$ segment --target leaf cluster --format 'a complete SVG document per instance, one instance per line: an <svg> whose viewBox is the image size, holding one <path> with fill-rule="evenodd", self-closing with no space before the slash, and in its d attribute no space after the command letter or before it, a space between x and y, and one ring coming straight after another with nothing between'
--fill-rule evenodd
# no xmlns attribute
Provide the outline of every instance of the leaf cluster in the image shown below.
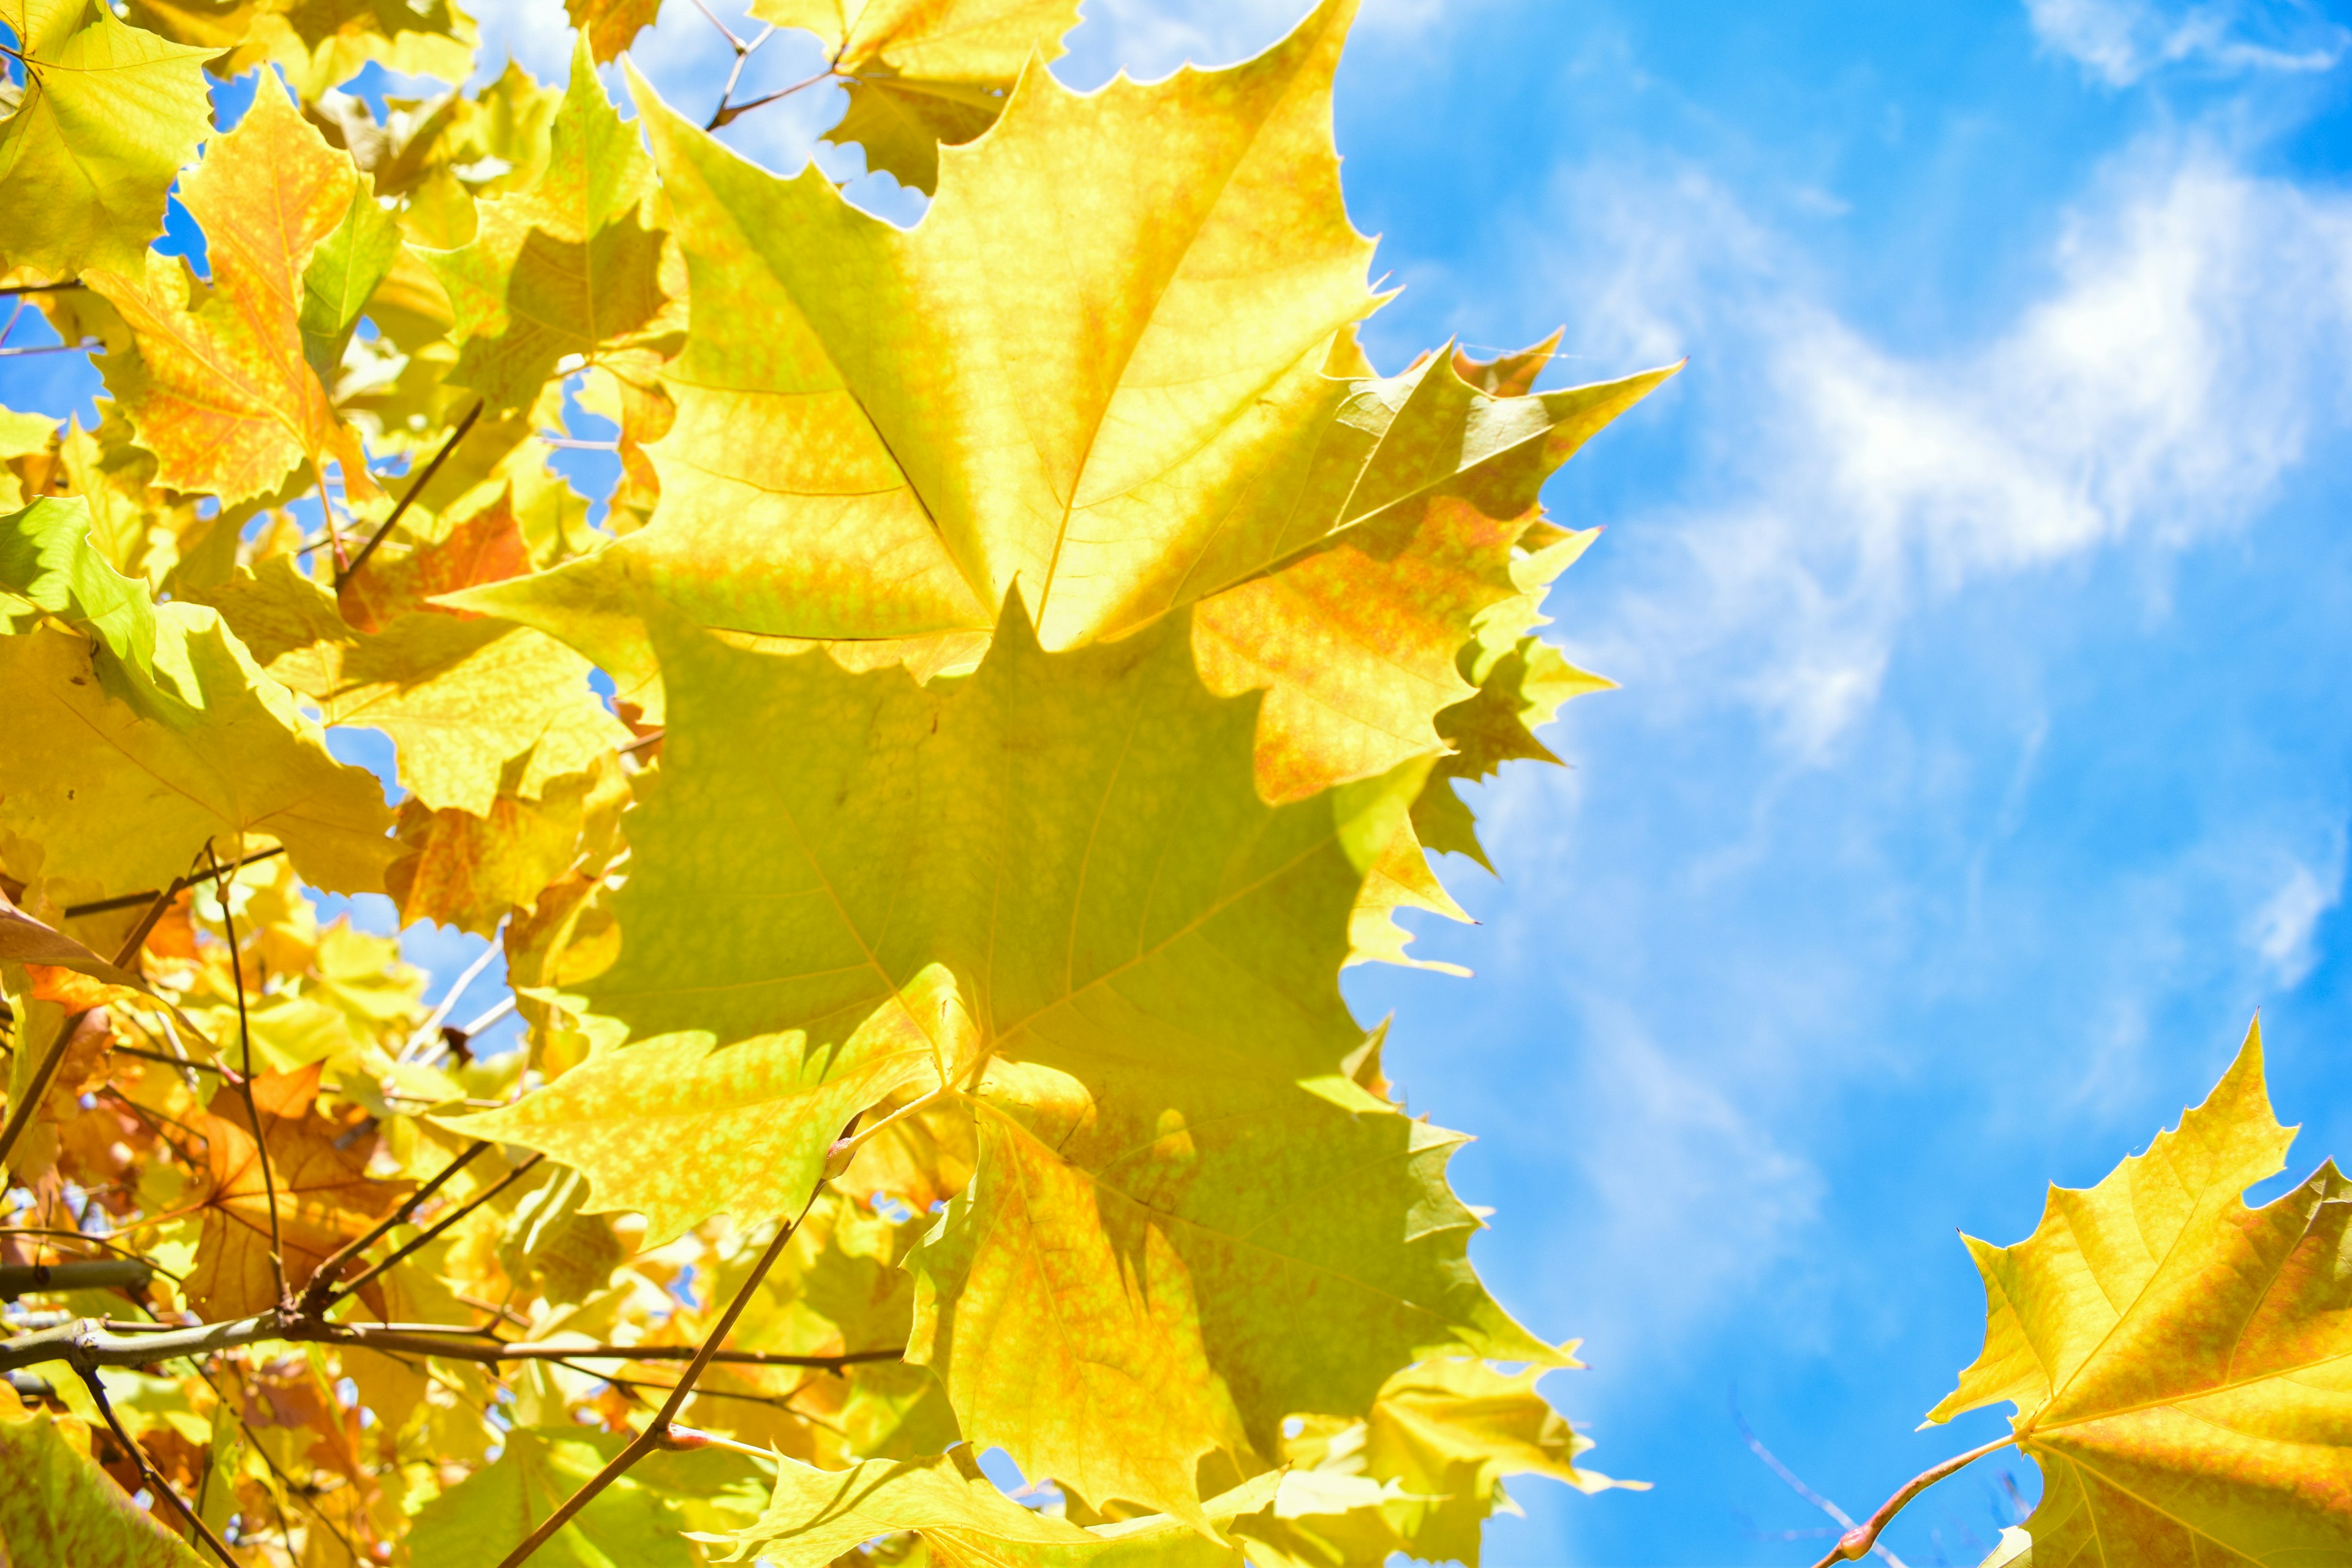
<svg viewBox="0 0 2352 1568"><path fill-rule="evenodd" d="M1533 731L1600 680L1540 639L1545 590L1592 540L1543 516L1545 478L1669 373L1538 392L1550 344L1486 363L1448 345L1381 376L1354 335L1380 301L1340 193L1329 94L1351 7L1328 0L1259 58L1078 95L1051 76L1070 0L754 5L766 28L814 32L845 106L830 135L930 199L911 230L870 217L814 168L779 178L711 134L763 100L681 114L617 58L653 8L578 0L572 71L560 91L512 68L478 88L372 106L343 89L361 65L467 79L473 28L454 7L334 0L25 0L5 22L19 77L0 135L1 280L100 355L96 425L0 415L0 976L8 1068L0 1280L22 1280L0 1351L0 1553L14 1563L1236 1563L1344 1568L1408 1555L1472 1563L1509 1476L1607 1488L1536 1383L1575 1361L1492 1299L1467 1255L1480 1220L1445 1180L1458 1136L1408 1115L1338 988L1346 964L1413 960L1400 910L1462 918L1429 852L1486 859L1458 784L1547 752ZM485 940L504 968L487 1005L351 915L352 898ZM152 247L174 195L205 239L201 263ZM585 495L555 464L583 446L613 453L610 488ZM251 72L250 107L216 123L206 82ZM1008 1497L972 1458L994 1449L1029 1480Z"/></svg>

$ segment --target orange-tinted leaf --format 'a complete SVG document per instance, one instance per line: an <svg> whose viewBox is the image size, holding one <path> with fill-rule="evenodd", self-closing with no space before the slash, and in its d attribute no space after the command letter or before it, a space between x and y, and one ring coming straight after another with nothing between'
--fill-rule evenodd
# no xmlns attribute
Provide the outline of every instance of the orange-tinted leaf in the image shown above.
<svg viewBox="0 0 2352 1568"><path fill-rule="evenodd" d="M185 1287L191 1304L210 1318L237 1317L268 1308L278 1300L270 1255L270 1199L274 1191L288 1288L298 1291L329 1254L361 1235L405 1196L414 1184L374 1180L365 1174L373 1136L349 1137L356 1129L331 1121L314 1110L322 1065L315 1062L292 1072L258 1075L251 1086L269 1160L267 1176L241 1094L231 1085L217 1090L197 1125L206 1139L209 1180L195 1263Z"/></svg>
<svg viewBox="0 0 2352 1568"><path fill-rule="evenodd" d="M530 570L529 552L513 512L510 490L481 511L457 524L446 537L403 555L382 550L338 589L337 601L346 621L362 632L380 632L398 614L430 610L472 619L471 613L431 605L432 595L514 576Z"/></svg>
<svg viewBox="0 0 2352 1568"><path fill-rule="evenodd" d="M345 220L360 176L347 155L331 150L298 111L274 74L265 70L251 109L234 132L214 139L197 170L183 185L184 205L206 235L212 271L210 289L196 286L180 261L151 254L143 280L98 271L88 281L122 313L139 350L134 360L110 356L103 367L142 445L159 459L157 482L174 489L214 494L226 505L273 492L306 462L315 480L333 460L352 500L374 495L358 437L339 418L304 354L299 321L306 268L313 249Z"/></svg>

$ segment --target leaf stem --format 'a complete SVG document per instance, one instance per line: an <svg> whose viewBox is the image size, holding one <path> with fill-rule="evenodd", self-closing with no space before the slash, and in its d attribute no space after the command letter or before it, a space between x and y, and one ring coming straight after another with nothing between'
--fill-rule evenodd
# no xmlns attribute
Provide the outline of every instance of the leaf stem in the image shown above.
<svg viewBox="0 0 2352 1568"><path fill-rule="evenodd" d="M459 443L464 439L485 409L486 399L478 397L422 471L414 479L382 525L375 530L347 566L340 566L333 584L339 590L364 566L382 541L398 522Z"/></svg>
<svg viewBox="0 0 2352 1568"><path fill-rule="evenodd" d="M1979 1458L2016 1444L2017 1437L2013 1433L1952 1458L1925 1470L1900 1488L1863 1523L1848 1531L1813 1568L1832 1568L1837 1563L1855 1561L1874 1550L1878 1537L1901 1510L1920 1493Z"/></svg>
<svg viewBox="0 0 2352 1568"><path fill-rule="evenodd" d="M270 1256L278 1300L284 1302L289 1294L284 1261L281 1226L275 1189L273 1163L252 1088L251 1041L241 957L234 921L227 870L220 867L208 842L205 852L212 864L236 994L241 1058L236 1087L247 1112L248 1121L263 1178L269 1225Z"/></svg>
<svg viewBox="0 0 2352 1568"><path fill-rule="evenodd" d="M773 1264L777 1260L825 1184L816 1183L800 1215L778 1230L647 1426L500 1562L497 1568L518 1568L593 1499L640 1459L657 1447L699 1446L698 1441L681 1441L673 1435L670 1424Z"/></svg>
<svg viewBox="0 0 2352 1568"><path fill-rule="evenodd" d="M77 1364L75 1368L88 1387L100 1412L117 1441L127 1450L152 1495L168 1501L228 1568L240 1568L230 1549L191 1507L174 1492L155 1469L139 1445L129 1436L113 1409L95 1367Z"/></svg>

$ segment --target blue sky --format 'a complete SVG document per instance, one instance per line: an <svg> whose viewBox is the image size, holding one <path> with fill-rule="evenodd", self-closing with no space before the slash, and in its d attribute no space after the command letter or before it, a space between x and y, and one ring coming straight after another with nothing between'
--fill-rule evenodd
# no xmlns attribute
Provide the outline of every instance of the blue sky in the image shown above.
<svg viewBox="0 0 2352 1568"><path fill-rule="evenodd" d="M1859 1516L1917 1468L2000 1431L1997 1416L1912 1431L1979 1344L1982 1299L1955 1230L2012 1242L2033 1226L2045 1181L2089 1184L2204 1093L2260 1009L2282 1117L2305 1125L2294 1169L2352 1151L2352 929L2342 906L2352 782L2352 548L2345 516L2352 339L2352 10L2315 5L2084 0L1638 5L1605 0L1369 0L1339 84L1339 132L1352 207L1403 293L1368 333L1384 368L1450 336L1489 349L1567 328L1558 381L1597 379L1689 354L1690 369L1572 463L1549 492L1556 516L1610 531L1552 595L1559 638L1625 689L1576 703L1550 738L1569 769L1522 769L1479 801L1503 879L1448 868L1478 927L1430 930L1421 946L1478 977L1353 971L1360 1013L1397 1012L1391 1062L1417 1110L1479 1135L1454 1175L1496 1218L1475 1256L1503 1298L1543 1332L1584 1335L1593 1368L1546 1385L1601 1440L1594 1464L1657 1489L1588 1499L1533 1482L1490 1534L1490 1564L1803 1564L1828 1542L1772 1537L1827 1524L1742 1447L1730 1405L1808 1481ZM1062 74L1076 83L1240 58L1282 32L1300 0L1173 6L1094 0ZM1886 1538L1908 1563L1973 1563L2011 1515L1994 1459L1927 1495ZM676 0L637 58L667 95L711 102L729 55L693 6ZM569 53L557 0L504 0L483 16L489 47L557 79ZM796 167L838 104L809 92L738 121L730 138L778 169ZM66 358L0 362L0 403L65 412L89 374ZM804 75L810 52L782 39L752 60L750 91ZM919 205L884 179L857 182L862 200L904 219Z"/></svg>

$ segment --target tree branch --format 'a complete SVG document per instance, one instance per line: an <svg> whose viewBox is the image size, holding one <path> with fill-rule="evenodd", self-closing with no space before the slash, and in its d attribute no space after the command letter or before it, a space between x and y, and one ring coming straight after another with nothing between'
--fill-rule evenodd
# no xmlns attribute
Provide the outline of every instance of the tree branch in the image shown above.
<svg viewBox="0 0 2352 1568"><path fill-rule="evenodd" d="M703 1371L711 1363L756 1289L781 1254L825 1184L816 1182L799 1216L780 1227L647 1426L502 1560L497 1568L518 1568L585 1506L642 1458L659 1447L684 1446L673 1436L670 1425Z"/></svg>
<svg viewBox="0 0 2352 1568"><path fill-rule="evenodd" d="M138 1444L128 1434L114 1411L95 1368L77 1367L99 1410L117 1441L128 1451L150 1492L160 1500L167 1500L228 1568L241 1568L228 1546L161 1477Z"/></svg>
<svg viewBox="0 0 2352 1568"><path fill-rule="evenodd" d="M320 1316L325 1311L336 1280L346 1265L402 1223L490 1144L478 1139L431 1180L362 1236L346 1244L320 1264L300 1298L299 1310L308 1315Z"/></svg>
<svg viewBox="0 0 2352 1568"><path fill-rule="evenodd" d="M1861 1525L1851 1528L1813 1568L1832 1568L1836 1563L1856 1560L1875 1550L1878 1536L1905 1506L1923 1491L1983 1457L2012 1446L2017 1440L2013 1433L1944 1461L1917 1475L1901 1488Z"/></svg>
<svg viewBox="0 0 2352 1568"><path fill-rule="evenodd" d="M339 569L333 584L339 591L362 568L460 442L467 436L483 412L487 400L478 398L431 459L409 486L383 524L372 534L347 567Z"/></svg>
<svg viewBox="0 0 2352 1568"><path fill-rule="evenodd" d="M270 1256L278 1299L282 1302L289 1297L281 1228L275 1187L273 1163L252 1089L251 1040L240 953L234 921L227 871L220 867L208 843L205 853L212 861L216 890L236 986L241 1054L240 1071L236 1086L248 1115L248 1121L263 1178L269 1226Z"/></svg>
<svg viewBox="0 0 2352 1568"><path fill-rule="evenodd" d="M543 1153L535 1153L501 1180L461 1204L432 1226L347 1284L332 1291L319 1307L320 1313L351 1296L438 1236L467 1215L492 1199L546 1158Z"/></svg>
<svg viewBox="0 0 2352 1568"><path fill-rule="evenodd" d="M483 1331L440 1325L405 1324L385 1327L330 1322L280 1310L236 1320L184 1327L121 1324L86 1318L0 1342L0 1373L62 1361L76 1368L137 1367L270 1342L311 1343L486 1363L538 1360L655 1362L691 1360L729 1364L800 1367L829 1371L904 1359L903 1349L873 1349L830 1355L800 1355L685 1345L567 1344L499 1341Z"/></svg>
<svg viewBox="0 0 2352 1568"><path fill-rule="evenodd" d="M205 879L205 876L193 873L174 879L166 889L145 890L65 907L58 913L58 921L68 921L137 905L144 901L159 898L168 899ZM247 856L230 864L227 869L233 872L246 867L286 853L283 845Z"/></svg>

